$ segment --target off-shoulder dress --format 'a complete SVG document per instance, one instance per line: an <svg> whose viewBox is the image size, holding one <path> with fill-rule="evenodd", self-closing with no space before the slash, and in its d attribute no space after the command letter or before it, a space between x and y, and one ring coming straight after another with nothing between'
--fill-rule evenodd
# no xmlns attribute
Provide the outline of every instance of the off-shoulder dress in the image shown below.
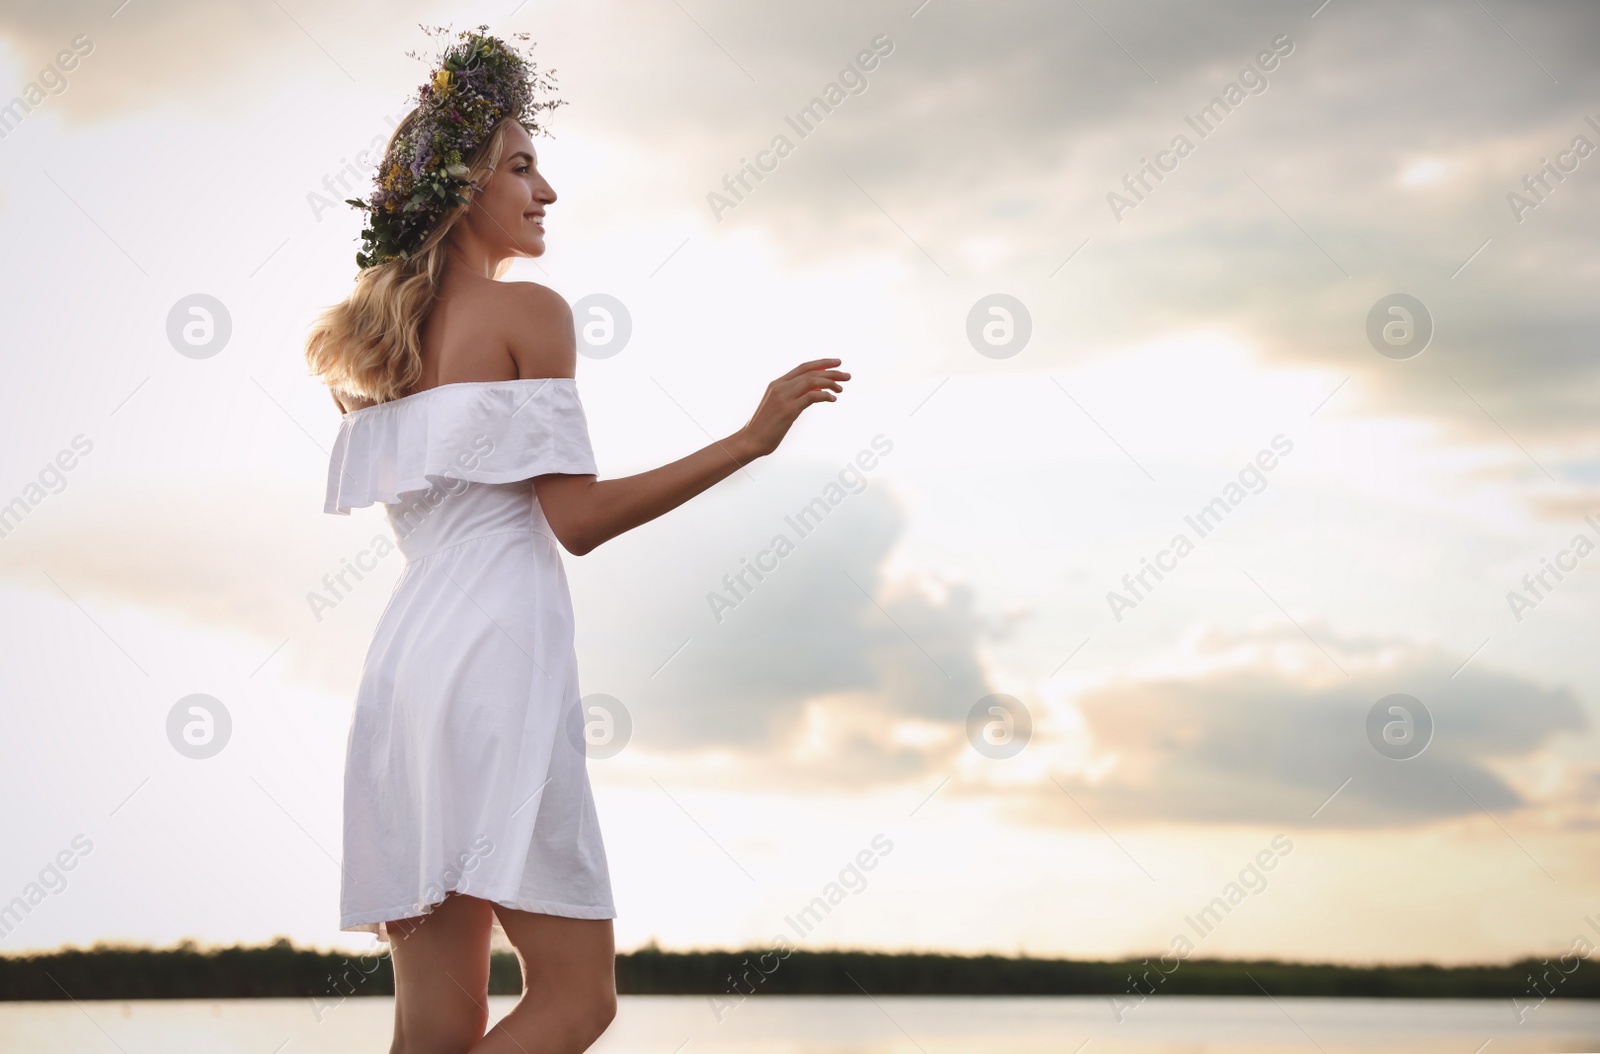
<svg viewBox="0 0 1600 1054"><path fill-rule="evenodd" d="M332 451L325 512L339 514L381 502L407 564L380 619L364 663L347 741L340 927L389 939L385 923L429 913L451 890L526 911L587 919L616 918L603 842L587 772L570 596L559 549L533 489L532 478L546 473L595 474L585 414L572 378L449 383L345 414Z"/></svg>

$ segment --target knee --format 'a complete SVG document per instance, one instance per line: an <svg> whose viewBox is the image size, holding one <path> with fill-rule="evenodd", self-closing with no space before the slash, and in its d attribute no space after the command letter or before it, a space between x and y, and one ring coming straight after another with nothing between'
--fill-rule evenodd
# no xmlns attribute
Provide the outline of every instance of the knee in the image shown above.
<svg viewBox="0 0 1600 1054"><path fill-rule="evenodd" d="M583 1012L584 1024L591 1037L590 1042L600 1037L616 1017L618 1006L617 996L614 988L606 988L583 1002Z"/></svg>

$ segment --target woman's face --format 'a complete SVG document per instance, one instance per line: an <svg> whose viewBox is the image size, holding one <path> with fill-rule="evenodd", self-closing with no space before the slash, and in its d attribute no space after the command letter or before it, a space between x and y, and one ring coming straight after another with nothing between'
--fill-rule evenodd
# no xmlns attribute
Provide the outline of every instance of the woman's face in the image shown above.
<svg viewBox="0 0 1600 1054"><path fill-rule="evenodd" d="M538 257L545 252L544 224L545 208L556 200L556 193L536 169L537 159L530 136L520 123L513 122L507 125L500 161L465 218L474 235L487 244L502 247L515 256Z"/></svg>

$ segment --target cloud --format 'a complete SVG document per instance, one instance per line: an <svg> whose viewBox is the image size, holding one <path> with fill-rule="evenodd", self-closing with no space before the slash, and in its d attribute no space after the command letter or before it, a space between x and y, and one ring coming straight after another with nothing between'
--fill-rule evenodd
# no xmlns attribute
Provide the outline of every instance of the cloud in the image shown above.
<svg viewBox="0 0 1600 1054"><path fill-rule="evenodd" d="M299 676L338 696L352 691L375 622L402 567L399 555L390 555L360 582L347 573L339 601L319 619L307 596L313 591L326 595L323 576L338 575L376 536L393 537L381 513L337 518L321 514L319 480L292 487L263 472L246 487L224 481L204 491L166 483L131 489L112 483L78 505L61 510L46 503L0 543L0 580L59 597L57 586L92 609L103 603L144 608L208 630L231 631L260 639L263 654L285 644L280 661L292 665Z"/></svg>
<svg viewBox="0 0 1600 1054"><path fill-rule="evenodd" d="M81 34L94 44L59 99L50 100L48 108L88 123L140 112L180 107L212 116L242 112L277 93L287 81L302 80L323 84L328 106L337 107L341 93L355 90L359 77L371 81L412 61L401 56L419 34L415 24L428 21L429 6L405 0L382 7L360 3L294 10L297 5L218 5L192 0L153 4L138 0L106 4L70 0L60 3L8 6L0 19L0 34L14 56L23 82Z"/></svg>
<svg viewBox="0 0 1600 1054"><path fill-rule="evenodd" d="M1274 362L1323 366L1354 378L1334 406L1434 422L1447 441L1481 445L1521 479L1543 480L1521 443L1560 481L1527 498L1543 516L1589 511L1600 417L1593 355L1592 160L1521 224L1506 213L1505 192L1584 127L1579 110L1551 101L1547 66L1571 98L1592 98L1600 73L1587 58L1600 13L1582 6L1520 10L1502 29L1469 4L1339 1L1317 17L1263 1L1204 11L1175 1L1128 9L1021 2L973 8L939 2L891 13L842 4L760 10L728 1L696 4L692 20L672 6L608 2L525 25L563 76L564 124L597 141L626 142L642 176L635 196L662 213L700 213L704 194L880 32L896 41L863 95L849 99L721 229L704 213L697 235L758 229L795 260L828 262L865 249L905 260L912 276L882 313L936 318L953 296L921 251L964 282L1003 280L1029 293L1038 335L1017 366L1046 371L1072 348L1086 360L1154 334L1218 324ZM854 497L719 623L705 600L811 494L801 477L762 472L765 490L731 485L737 499L707 499L572 567L586 668L641 711L640 742L675 753L706 745L757 752L800 743L821 724L851 739L851 772L890 780L935 764L956 746L940 738L989 687L980 652L986 629L972 591L888 576L885 563L907 525L881 488ZM370 5L314 10L131 4L119 10L77 3L15 6L0 24L21 73L82 31L97 48L53 108L89 119L266 102L287 85L337 111L358 100L386 113L416 84L419 4L387 10L377 32ZM1197 682L1139 682L1138 705L1191 732L1193 742L1140 741L1093 697L1083 713L1124 758L1106 804L1129 814L1248 814L1243 801L1362 759L1368 767L1342 794L1374 816L1446 815L1458 805L1405 779L1453 776L1491 807L1514 807L1522 793L1477 753L1453 754L1442 736L1391 795L1361 791L1392 777L1359 751L1297 756L1310 742L1343 743L1347 713L1371 701L1354 689L1309 685L1271 669L1211 674ZM284 544L271 527L230 549L178 515L87 523L30 542L51 568L71 559L105 591L238 623L274 642L304 610L303 594L362 538ZM1106 213L1105 194L1281 32L1297 47L1255 96L1121 224ZM1402 288L1420 295L1437 318L1435 344L1417 361L1396 364L1365 347L1361 323L1376 297ZM1256 720L1273 727L1300 721L1279 747L1303 765L1227 753ZM292 110L260 125L262 156L292 153L305 133ZM1182 800L1170 783L1182 776L1219 793ZM1130 783L1140 758L1158 756L1173 768ZM1052 286L1044 280L1088 236L1094 240ZM283 208L302 211L308 181L284 191ZM973 370L971 350L954 330L949 347ZM1458 278L1451 275L1486 238L1491 244ZM264 599L262 573L291 586ZM978 235L989 248L963 256L961 245ZM1530 681L1506 687L1542 699ZM1473 666L1448 691L1472 684Z"/></svg>
<svg viewBox="0 0 1600 1054"><path fill-rule="evenodd" d="M672 6L609 2L496 29L529 29L540 41L540 57L563 72L563 128L644 154L650 182L617 188L619 197L649 197L659 211L696 216L710 237L760 229L795 260L821 264L862 249L903 260L910 275L936 275L926 255L962 281L994 272L1030 294L1040 335L1035 360L1066 344L1117 347L1181 327L1223 326L1246 334L1268 360L1341 369L1367 412L1434 421L1449 441L1485 445L1525 479L1547 487L1540 508L1593 496L1568 462L1590 462L1600 437L1600 395L1589 338L1600 318L1594 299L1592 159L1519 223L1505 199L1546 158L1588 130L1581 109L1551 101L1552 76L1570 99L1594 98L1600 75L1588 58L1600 11L1580 5L1522 9L1497 25L1479 9L1441 1L1403 5L1345 0L1318 15L1259 0L1218 10L1168 2L1098 11L1034 0L973 8L948 3L891 12L835 3L780 10L723 2L697 4L693 19ZM104 4L15 5L0 24L23 70L86 30L98 47L53 108L85 119L181 104L242 112L288 85L317 85L329 110L390 114L419 78L406 50L429 50L415 23L435 20L422 5L304 10L131 2L112 20ZM724 223L715 223L704 198L881 33L896 42L860 97L851 97ZM1270 42L1286 33L1296 46L1254 96L1122 222L1112 220L1105 198ZM1362 347L1365 313L1380 296L1405 289L1422 298L1438 330L1429 358L1405 368ZM305 149L296 121L259 129L267 156ZM1060 305L1043 281L1087 237ZM947 294L931 287L907 292L907 313L924 314ZM287 213L342 152L336 144L308 183L292 179ZM333 140L360 145L372 131L364 128ZM1433 365L1448 347L1449 375Z"/></svg>
<svg viewBox="0 0 1600 1054"><path fill-rule="evenodd" d="M886 564L906 526L906 515L883 481L870 480L860 493L848 493L818 524L798 518L835 478L813 466L766 471L759 482L725 487L628 538L601 562L573 569L581 638L585 643L586 664L585 691L607 691L634 709L640 749L668 753L734 750L762 763L801 743L825 713L848 710L853 740L845 749L866 752L871 741L885 748L876 761L849 766L859 779L882 782L923 767L890 743L896 724L942 723L963 719L972 702L990 691L979 653L983 639L995 631L980 615L972 588L887 575ZM639 583L639 588L617 597L618 582ZM770 567L759 580L747 568L754 565ZM793 549L776 557L780 537ZM604 627L601 643L585 627Z"/></svg>
<svg viewBox="0 0 1600 1054"><path fill-rule="evenodd" d="M1428 644L1346 638L1318 625L1309 629L1354 675L1347 680L1293 639L1294 628L1233 635L1213 632L1197 640L1208 660L1194 672L1125 677L1087 691L1076 701L1101 772L1056 777L1092 816L1104 822L1249 823L1308 824L1358 827L1415 825L1481 813L1515 811L1558 795L1530 791L1514 774L1534 763L1550 763L1561 737L1589 730L1586 713L1571 690L1492 670L1480 659L1452 678L1465 658ZM1434 724L1433 740L1419 756L1401 761L1381 756L1366 737L1367 714L1379 699L1393 693L1411 694L1426 706ZM1580 802L1594 775L1581 766L1567 766L1561 792ZM1060 817L1059 796L1050 811Z"/></svg>
<svg viewBox="0 0 1600 1054"><path fill-rule="evenodd" d="M790 463L759 467L760 477L726 485L581 559L565 557L576 607L582 688L615 695L634 711L638 749L668 756L730 750L756 766L793 754L794 779L811 785L884 783L919 774L957 749L946 733L927 743L903 742L905 729L955 727L975 700L991 692L979 653L984 640L1000 631L982 618L971 586L887 574L887 562L907 527L906 514L883 479L839 465ZM323 577L336 576L390 529L378 510L362 510L348 518L323 516L314 480L291 488L261 477L248 486L209 491L202 507L190 491L147 487L134 492L105 491L84 507L43 508L0 544L0 578L43 592L56 590L41 569L82 602L133 604L211 629L230 629L260 638L264 653L288 639L281 659L334 696L352 691L371 632L403 563L392 553L359 582L347 577L336 603L314 612L306 595L333 596ZM746 568L781 535L793 546L759 581ZM838 737L838 752L817 750L818 736Z"/></svg>

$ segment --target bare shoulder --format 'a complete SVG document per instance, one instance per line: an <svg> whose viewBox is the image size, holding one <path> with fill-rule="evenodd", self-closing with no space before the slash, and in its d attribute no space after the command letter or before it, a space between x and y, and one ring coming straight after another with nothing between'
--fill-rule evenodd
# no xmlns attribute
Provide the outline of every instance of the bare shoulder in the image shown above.
<svg viewBox="0 0 1600 1054"><path fill-rule="evenodd" d="M576 367L576 348L572 310L560 293L538 283L525 281L496 283L502 287L501 298L505 308L501 315L504 338L522 377L574 377Z"/></svg>

